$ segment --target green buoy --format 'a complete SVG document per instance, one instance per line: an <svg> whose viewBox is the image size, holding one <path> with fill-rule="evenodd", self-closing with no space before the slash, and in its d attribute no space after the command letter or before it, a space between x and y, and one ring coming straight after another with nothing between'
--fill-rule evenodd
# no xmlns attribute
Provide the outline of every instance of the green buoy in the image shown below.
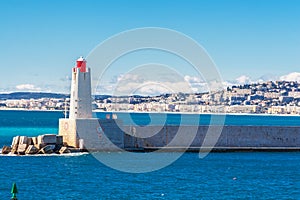
<svg viewBox="0 0 300 200"><path fill-rule="evenodd" d="M16 193L17 195L18 191L17 188L16 183L13 183L11 191L12 195L11 200L17 200Z"/></svg>

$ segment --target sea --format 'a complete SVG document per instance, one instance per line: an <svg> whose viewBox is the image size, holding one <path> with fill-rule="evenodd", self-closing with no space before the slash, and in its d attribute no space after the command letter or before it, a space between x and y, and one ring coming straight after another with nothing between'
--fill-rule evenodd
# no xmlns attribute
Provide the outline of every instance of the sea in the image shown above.
<svg viewBox="0 0 300 200"><path fill-rule="evenodd" d="M146 173L128 173L111 168L99 161L94 154L82 153L75 154L39 156L0 156L0 200L11 199L10 191L13 183L17 184L18 192L17 196L19 200L62 199L148 199L190 199L300 199L300 152L242 152L210 153L202 159L198 153L188 153L170 152L168 153L156 153L158 160L165 160L170 157L179 157L174 162L160 169ZM162 124L174 125L195 123L194 117L200 118L198 123L202 125L216 124L233 125L241 125L300 126L300 116L252 115L227 115L164 113L126 113L96 112L93 117L104 119L113 115L126 124L134 123L142 126ZM0 115L0 146L10 145L13 137L17 135L35 136L48 133L58 133L58 118L64 118L64 113L56 111L17 111L1 110ZM96 155L106 157L115 156L116 152L100 152ZM148 153L138 153L143 156ZM125 160L128 155L124 153Z"/></svg>

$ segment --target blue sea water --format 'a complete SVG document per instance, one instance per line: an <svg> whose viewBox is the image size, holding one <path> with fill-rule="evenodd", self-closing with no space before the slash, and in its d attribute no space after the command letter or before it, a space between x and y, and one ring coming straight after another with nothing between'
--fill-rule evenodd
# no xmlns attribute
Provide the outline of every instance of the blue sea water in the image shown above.
<svg viewBox="0 0 300 200"><path fill-rule="evenodd" d="M16 182L19 190L18 199L108 199L300 199L300 152L257 152L237 153L211 153L201 160L197 153L186 153L172 164L160 170L148 173L134 174L117 171L104 165L89 154L83 154L60 156L0 156L0 199L10 199L10 191L12 183ZM64 116L62 112L11 111L0 111L0 145L10 144L13 135L36 135L46 133L57 133L58 119ZM295 126L300 124L300 117L294 116L282 116L230 115L225 118L225 125L263 125L286 126ZM154 123L149 114L136 114L130 114L135 123L143 125ZM180 114L169 114L166 124L179 124L181 118ZM209 124L211 115L200 115L200 124ZM118 113L118 118L124 120L124 124L129 122L126 114ZM176 153L157 153L158 158L162 159ZM105 118L107 113L96 113L97 117ZM102 154L112 155L115 153L97 153ZM192 114L186 117L193 117Z"/></svg>
<svg viewBox="0 0 300 200"><path fill-rule="evenodd" d="M300 126L300 116L276 115L269 115L241 114L235 115L229 114L225 115L221 114L191 114L169 113L138 113L116 112L117 118L122 120L126 124L130 124L130 118L135 123L141 125L156 124L162 124L177 125L181 123L182 119L186 119L185 123L189 124L189 119L199 118L197 124L203 125L224 123L226 125L255 125L278 126ZM43 127L57 127L59 117L60 118L64 118L64 113L61 111L20 111L0 110L0 127L9 126L34 127L34 126ZM95 118L105 119L107 114L112 115L112 112L97 112L93 114ZM194 122L194 120L190 120L190 123Z"/></svg>
<svg viewBox="0 0 300 200"><path fill-rule="evenodd" d="M116 171L101 164L90 155L73 156L27 157L0 157L1 164L0 173L0 193L1 199L9 199L11 183L16 182L19 190L18 199L90 199L300 199L300 170L299 166L300 160L299 153L212 153L200 160L196 153L186 153L181 158L171 165L158 171L141 174L132 174ZM161 157L168 156L162 153Z"/></svg>

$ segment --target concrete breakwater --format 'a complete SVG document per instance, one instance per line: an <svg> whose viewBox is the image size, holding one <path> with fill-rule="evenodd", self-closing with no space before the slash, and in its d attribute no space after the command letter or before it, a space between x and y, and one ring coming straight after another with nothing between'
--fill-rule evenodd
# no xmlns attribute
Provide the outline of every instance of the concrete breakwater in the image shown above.
<svg viewBox="0 0 300 200"><path fill-rule="evenodd" d="M250 151L254 150L263 151L296 151L300 150L300 126L220 126L214 125L210 126L206 125L200 126L184 125L178 126L174 125L156 126L134 126L124 125L117 120L92 120L87 126L83 126L84 120L77 120L76 134L80 137L75 140L83 139L86 150L93 151L105 151L116 150L116 147L127 150L134 151L150 151L160 149L164 151L200 151L198 150L207 151L211 150L216 151ZM116 146L112 147L112 142ZM61 126L64 124L62 120Z"/></svg>
<svg viewBox="0 0 300 200"><path fill-rule="evenodd" d="M206 148L208 151L211 147L213 151L259 150L257 151L287 151L300 150L300 127L257 126L169 126L171 125L162 127L156 126L141 127L135 126L136 127L129 126L125 128L129 134L125 134L124 141L124 149L136 149L141 148L145 150L151 150L163 148L167 151L185 150L192 151L198 151L201 147L204 152ZM150 137L144 138L133 137L132 132L136 133L143 132L144 135L154 135ZM191 142L187 141L190 138L194 138ZM220 135L217 134L218 131L222 131ZM152 133L159 130L157 134Z"/></svg>
<svg viewBox="0 0 300 200"><path fill-rule="evenodd" d="M10 154L8 153L20 155L45 154L50 154L55 153L59 154L70 153L75 151L78 152L78 149L71 148L67 146L68 145L63 142L63 138L64 137L53 134L47 134L43 135L40 135L36 137L18 136L16 136L13 138L11 146L4 146L1 153L4 154Z"/></svg>
<svg viewBox="0 0 300 200"><path fill-rule="evenodd" d="M151 151L159 149L163 151L222 151L300 151L300 127L292 126L288 127L268 126L177 126L173 125L161 126L129 126L117 124L115 120L91 120L89 126L85 126L84 130L79 124L85 120L77 120L77 127L74 127L79 137L75 140L80 140L84 141L81 148L70 145L63 140L68 139L61 135L50 134L42 135L36 137L14 136L11 146L4 146L2 149L2 154L8 154L8 153L21 155L30 154L48 154L55 153L59 154L83 151L113 151L118 149L111 144L115 144L118 148L130 151ZM100 124L101 129L97 128Z"/></svg>

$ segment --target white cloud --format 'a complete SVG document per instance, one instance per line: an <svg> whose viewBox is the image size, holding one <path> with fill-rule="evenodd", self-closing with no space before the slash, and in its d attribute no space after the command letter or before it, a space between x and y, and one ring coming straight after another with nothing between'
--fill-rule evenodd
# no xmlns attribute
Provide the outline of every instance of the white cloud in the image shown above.
<svg viewBox="0 0 300 200"><path fill-rule="evenodd" d="M71 81L71 77L67 75L64 77L59 79L62 81Z"/></svg>
<svg viewBox="0 0 300 200"><path fill-rule="evenodd" d="M223 84L230 87L234 85L241 85L255 83L261 83L269 81L285 80L286 81L295 81L300 82L300 73L298 72L293 72L291 73L286 75L280 76L281 77L271 74L266 74L256 79L252 79L251 77L244 75L242 75L234 80L230 80L224 81L224 83Z"/></svg>
<svg viewBox="0 0 300 200"><path fill-rule="evenodd" d="M207 83L200 77L188 75L182 76L167 76L161 77L155 76L147 77L142 74L132 74L123 74L116 77L111 81L105 84L105 83L100 84L99 88L98 88L96 93L104 94L127 95L135 94L146 95L156 95L164 93L168 93L185 92L189 93L191 92L195 93L206 92L210 89L213 89L213 85L212 82L209 88ZM280 77L270 74L263 75L257 79L253 79L246 75L242 75L234 80L228 80L223 82L222 84L224 88L233 86L234 85L240 85L256 83L270 81L282 80L293 81L291 80L300 82L300 73L295 72ZM217 88L221 88L218 83Z"/></svg>
<svg viewBox="0 0 300 200"><path fill-rule="evenodd" d="M165 93L170 93L170 92L169 88L164 87L164 85L160 85L155 83L147 83L139 87L134 93L139 94L152 96L153 95L157 95Z"/></svg>
<svg viewBox="0 0 300 200"><path fill-rule="evenodd" d="M236 83L240 85L248 84L252 82L250 77L246 76L247 75L243 75L241 76L236 79Z"/></svg>
<svg viewBox="0 0 300 200"><path fill-rule="evenodd" d="M129 73L127 74L121 74L112 78L111 80L107 82L103 81L99 83L96 90L93 90L93 93L98 94L112 94L117 96L126 95L138 94L139 95L157 95L165 93L176 93L180 92L189 93L196 93L207 92L216 88L226 88L224 84L218 84L214 81L210 82L209 86L202 77L188 75L182 76L174 73L168 74L167 73L148 76L145 72L144 74L138 73Z"/></svg>
<svg viewBox="0 0 300 200"><path fill-rule="evenodd" d="M233 86L235 84L231 81L225 81L223 82L224 88Z"/></svg>
<svg viewBox="0 0 300 200"><path fill-rule="evenodd" d="M30 84L20 84L21 85L17 85L15 88L18 90L25 91L41 91L41 88L39 87L34 86L36 85Z"/></svg>
<svg viewBox="0 0 300 200"><path fill-rule="evenodd" d="M145 95L158 95L164 93L174 93L183 92L190 93L193 91L191 87L187 82L179 80L178 82L173 82L163 81L159 82L155 81L133 82L132 82L127 80L125 81L120 81L116 86L114 92L113 90L114 95L120 96L121 95L130 95L134 94Z"/></svg>
<svg viewBox="0 0 300 200"><path fill-rule="evenodd" d="M231 87L235 85L240 85L249 84L254 82L256 81L251 81L253 80L249 77L245 75L242 75L234 80L228 80L223 82L223 84L224 88L229 87Z"/></svg>
<svg viewBox="0 0 300 200"><path fill-rule="evenodd" d="M292 73L285 75L284 75L279 78L280 80L291 81L295 81L300 82L300 73L298 72L292 72Z"/></svg>
<svg viewBox="0 0 300 200"><path fill-rule="evenodd" d="M269 81L274 81L279 80L279 77L273 74L266 74L264 75L263 75L253 82L256 82L261 83Z"/></svg>
<svg viewBox="0 0 300 200"><path fill-rule="evenodd" d="M133 74L130 73L126 74L122 74L117 77L117 81L119 82L120 81L128 81L137 83L141 83L145 81L144 80L141 75L137 74Z"/></svg>
<svg viewBox="0 0 300 200"><path fill-rule="evenodd" d="M184 80L190 83L203 83L204 81L198 77L186 75L185 77L184 75Z"/></svg>
<svg viewBox="0 0 300 200"><path fill-rule="evenodd" d="M174 74L165 74L162 76L159 75L155 76L148 76L144 74L137 74L129 73L127 74L122 74L117 77L115 77L110 81L106 83L103 82L99 84L95 93L98 94L128 95L136 94L143 95L157 95L165 93L172 93L183 92L190 93L199 92L203 92L207 91L207 85L201 78L194 76L182 76Z"/></svg>

